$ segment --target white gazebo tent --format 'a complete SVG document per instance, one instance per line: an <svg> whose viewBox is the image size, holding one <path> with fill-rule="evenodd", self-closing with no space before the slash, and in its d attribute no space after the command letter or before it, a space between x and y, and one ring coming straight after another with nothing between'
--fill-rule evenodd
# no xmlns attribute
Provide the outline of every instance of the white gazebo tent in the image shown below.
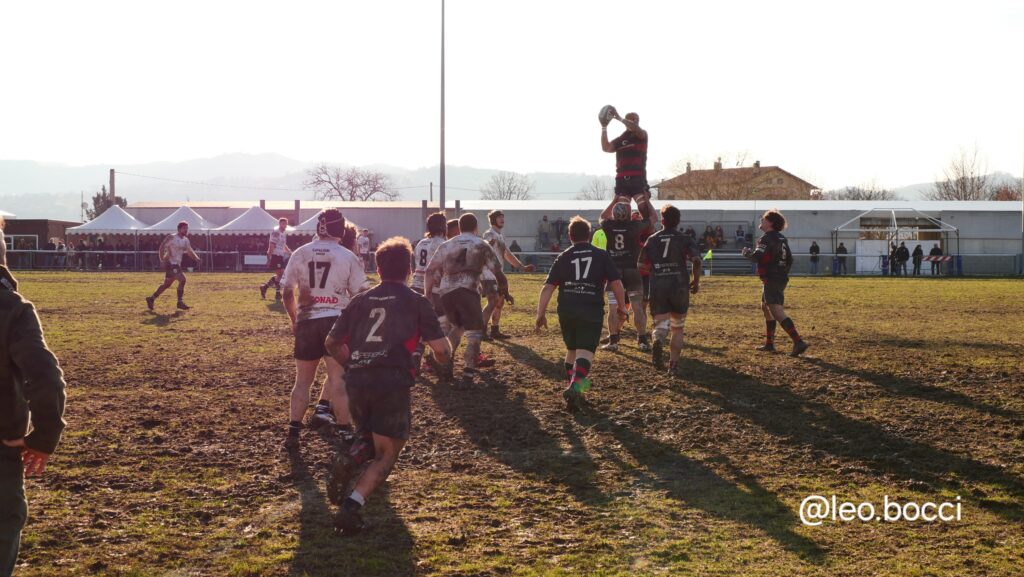
<svg viewBox="0 0 1024 577"><path fill-rule="evenodd" d="M135 234L139 231L145 229L148 225L138 220L117 205L111 207L92 220L81 225L67 229L65 233L86 235L101 234Z"/></svg>
<svg viewBox="0 0 1024 577"><path fill-rule="evenodd" d="M257 206L253 206L235 219L220 227L213 229L209 234L216 235L242 235L269 234L272 230L278 226L278 220L263 209ZM291 226L285 230L293 230Z"/></svg>

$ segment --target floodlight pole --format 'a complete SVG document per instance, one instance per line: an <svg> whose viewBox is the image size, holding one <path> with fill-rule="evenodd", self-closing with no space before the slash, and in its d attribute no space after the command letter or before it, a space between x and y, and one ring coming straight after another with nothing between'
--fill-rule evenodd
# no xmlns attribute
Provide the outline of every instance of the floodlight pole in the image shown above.
<svg viewBox="0 0 1024 577"><path fill-rule="evenodd" d="M445 20L444 16L445 8L445 1L441 0L441 80L440 115L440 167L439 190L439 204L441 212L445 210Z"/></svg>

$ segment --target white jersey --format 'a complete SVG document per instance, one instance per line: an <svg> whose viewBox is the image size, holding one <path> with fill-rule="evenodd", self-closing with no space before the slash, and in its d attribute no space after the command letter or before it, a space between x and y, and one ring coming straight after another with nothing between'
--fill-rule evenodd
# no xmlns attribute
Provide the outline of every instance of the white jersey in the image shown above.
<svg viewBox="0 0 1024 577"><path fill-rule="evenodd" d="M282 231L278 228L276 228L270 233L269 244L269 250L272 255L284 257L286 254L287 242L287 235L286 231Z"/></svg>
<svg viewBox="0 0 1024 577"><path fill-rule="evenodd" d="M414 263L414 270L412 283L412 287L421 290L424 288L424 280L427 267L437 250L446 240L442 235L435 237L426 237L422 239L417 243L413 253ZM435 287L435 292L440 288Z"/></svg>
<svg viewBox="0 0 1024 577"><path fill-rule="evenodd" d="M168 262L173 265L180 265L183 256L192 249L188 237L184 237L174 234L166 241L165 248L168 258Z"/></svg>
<svg viewBox="0 0 1024 577"><path fill-rule="evenodd" d="M356 295L368 284L363 268L363 264L357 256L334 240L315 240L298 248L292 253L281 281L282 286L286 288L298 289L298 302L297 321L301 321L340 315L352 296Z"/></svg>
<svg viewBox="0 0 1024 577"><path fill-rule="evenodd" d="M427 273L440 277L440 294L443 295L459 288L464 288L477 292L481 276L486 269L493 271L501 271L501 266L489 244L473 234L463 233L443 243L428 264Z"/></svg>
<svg viewBox="0 0 1024 577"><path fill-rule="evenodd" d="M370 252L370 241L369 237L365 236L361 236L357 238L356 244L359 254L365 256Z"/></svg>
<svg viewBox="0 0 1024 577"><path fill-rule="evenodd" d="M491 246L494 251L499 263L503 263L505 258L506 244L502 233L494 228L490 228L480 237ZM481 280L490 281L497 280L491 270L485 269Z"/></svg>

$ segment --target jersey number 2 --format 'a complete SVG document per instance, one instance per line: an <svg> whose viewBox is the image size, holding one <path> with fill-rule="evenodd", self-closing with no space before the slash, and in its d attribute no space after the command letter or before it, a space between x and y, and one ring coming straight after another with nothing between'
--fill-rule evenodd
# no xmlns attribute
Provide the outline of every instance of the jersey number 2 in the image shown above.
<svg viewBox="0 0 1024 577"><path fill-rule="evenodd" d="M370 312L370 318L375 318L376 320L367 335L366 340L368 342L382 342L382 337L376 334L378 330L383 323L386 317L386 310L383 308L373 308Z"/></svg>

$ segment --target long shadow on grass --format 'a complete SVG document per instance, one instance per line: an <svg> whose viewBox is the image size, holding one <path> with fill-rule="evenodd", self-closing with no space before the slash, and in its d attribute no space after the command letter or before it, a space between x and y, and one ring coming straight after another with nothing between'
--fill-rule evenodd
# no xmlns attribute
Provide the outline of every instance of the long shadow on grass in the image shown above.
<svg viewBox="0 0 1024 577"><path fill-rule="evenodd" d="M607 499L596 485L595 478L598 467L579 439L569 438L574 450L567 455L557 439L544 429L535 415L526 407L524 393L510 391L506 384L487 374L482 374L472 386L457 390L448 385L437 384L430 387L431 394L439 409L457 420L471 442L487 453L516 470L532 477L563 486L581 502L596 503ZM551 403L561 403L561 397L553 393Z"/></svg>
<svg viewBox="0 0 1024 577"><path fill-rule="evenodd" d="M182 319L184 316L181 311L177 311L169 314L165 314L150 312L150 316L142 321L142 324L147 325L151 325L159 327L163 327Z"/></svg>
<svg viewBox="0 0 1024 577"><path fill-rule="evenodd" d="M1007 518L1020 519L1024 514L1024 481L996 467L891 434L878 425L854 419L838 412L829 405L804 398L783 387L771 386L750 375L687 358L684 368L697 388L682 390L684 394L731 412L756 424L787 443L809 447L864 464L879 474L926 483L934 490L945 489L956 491L966 499L974 492L965 482L994 486L1010 495L1010 502L981 498L977 500L978 505Z"/></svg>
<svg viewBox="0 0 1024 577"><path fill-rule="evenodd" d="M390 505L387 493L383 488L369 498L362 514L371 528L357 536L342 538L333 531L333 511L312 472L299 451L291 451L289 455L292 483L299 492L301 501L299 542L288 572L289 577L364 576L405 576L414 574L413 539L405 524Z"/></svg>
<svg viewBox="0 0 1024 577"><path fill-rule="evenodd" d="M923 400L946 403L973 410L1007 418L1018 418L1022 416L1019 412L991 405L974 399L966 395L937 386L926 384L913 380L876 372L854 369L831 363L820 359L807 357L804 361L818 366L833 373L854 377L871 383L897 396L918 398Z"/></svg>
<svg viewBox="0 0 1024 577"><path fill-rule="evenodd" d="M547 358L539 354L534 349L505 340L496 340L491 343L497 347L504 349L512 358L521 363L528 365L550 378L556 378L561 379L564 374L564 368L561 362L554 362ZM565 354L564 348L560 352L563 358Z"/></svg>
<svg viewBox="0 0 1024 577"><path fill-rule="evenodd" d="M685 456L672 446L642 434L633 428L620 424L613 419L590 410L574 414L576 420L581 426L605 432L615 437L643 468L632 473L640 482L656 490L665 491L669 497L716 516L755 526L772 538L787 550L812 563L824 563L825 552L812 540L793 531L799 523L797 516L774 494L763 487L752 477L730 467L735 474L736 481L727 480L703 463Z"/></svg>

